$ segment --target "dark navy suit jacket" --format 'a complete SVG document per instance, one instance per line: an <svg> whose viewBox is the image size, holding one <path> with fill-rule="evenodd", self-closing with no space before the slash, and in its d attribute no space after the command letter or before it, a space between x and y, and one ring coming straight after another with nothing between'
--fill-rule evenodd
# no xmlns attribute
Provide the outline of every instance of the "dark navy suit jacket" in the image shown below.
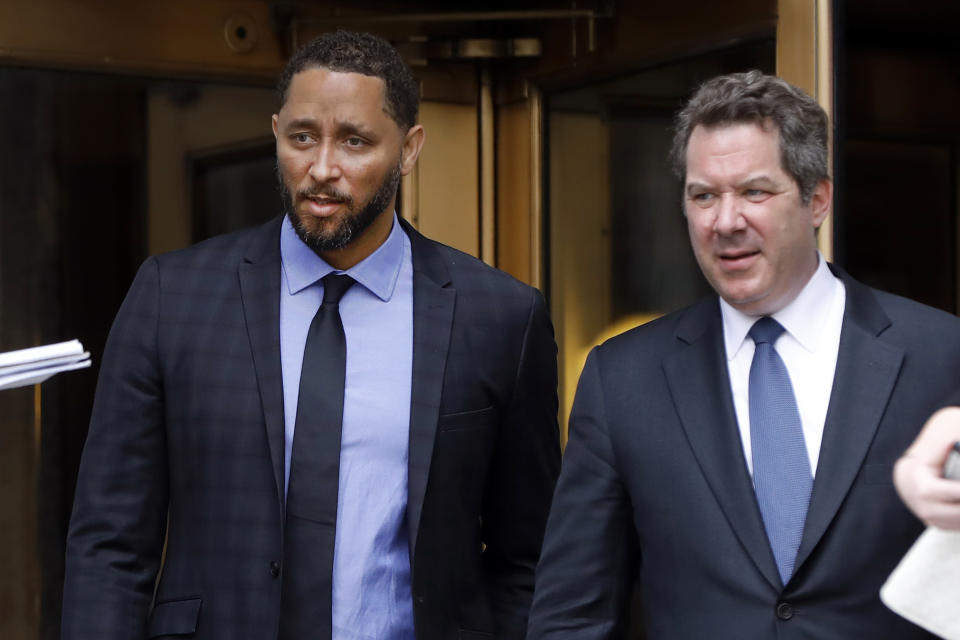
<svg viewBox="0 0 960 640"><path fill-rule="evenodd" d="M547 529L528 636L535 640L616 638L624 635L630 589L639 584L643 606L643 624L648 640L728 640L779 639L835 640L930 637L883 607L877 590L923 528L899 501L892 484L892 466L942 399L960 384L960 319L908 300L870 289L838 271L847 293L838 358L816 475L795 572L783 586L767 539L745 461L731 397L719 306L716 296L614 338L592 352L583 372L571 417L571 434Z"/></svg>
<svg viewBox="0 0 960 640"><path fill-rule="evenodd" d="M284 430L279 342L280 220L145 261L114 323L104 357L91 424L82 460L66 553L63 638L100 640L175 637L231 640L276 638L279 620L283 524ZM532 593L533 576L559 462L556 386L556 347L542 296L535 290L462 253L429 240L405 226L411 239L414 274L414 337L407 524L409 531L416 634L418 639L523 638Z"/></svg>

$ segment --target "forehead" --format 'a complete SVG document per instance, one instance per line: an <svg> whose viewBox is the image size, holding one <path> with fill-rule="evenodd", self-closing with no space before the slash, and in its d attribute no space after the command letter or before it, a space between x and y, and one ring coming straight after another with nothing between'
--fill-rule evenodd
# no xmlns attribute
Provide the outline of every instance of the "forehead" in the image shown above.
<svg viewBox="0 0 960 640"><path fill-rule="evenodd" d="M323 67L313 67L298 72L292 77L287 94L287 98L281 109L282 116L285 112L297 118L303 112L317 111L342 113L367 118L387 117L385 98L385 84L381 78L358 73L333 71Z"/></svg>
<svg viewBox="0 0 960 640"><path fill-rule="evenodd" d="M710 127L699 125L692 132L688 143L686 157L687 179L702 177L701 174L758 173L776 174L782 172L779 144L779 132L775 126L762 126L756 123L735 123Z"/></svg>

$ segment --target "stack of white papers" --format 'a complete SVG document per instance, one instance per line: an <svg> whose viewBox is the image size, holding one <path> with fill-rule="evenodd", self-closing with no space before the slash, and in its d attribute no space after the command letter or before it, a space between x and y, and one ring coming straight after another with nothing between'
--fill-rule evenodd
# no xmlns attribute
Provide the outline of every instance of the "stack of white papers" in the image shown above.
<svg viewBox="0 0 960 640"><path fill-rule="evenodd" d="M71 341L0 353L0 390L36 384L41 382L60 372L89 367L91 363L89 354L78 340Z"/></svg>
<svg viewBox="0 0 960 640"><path fill-rule="evenodd" d="M957 604L960 600L960 531L945 531L930 526L917 540L885 583L880 592L881 599L890 609L914 623L948 640L960 640L960 616L957 611Z"/></svg>

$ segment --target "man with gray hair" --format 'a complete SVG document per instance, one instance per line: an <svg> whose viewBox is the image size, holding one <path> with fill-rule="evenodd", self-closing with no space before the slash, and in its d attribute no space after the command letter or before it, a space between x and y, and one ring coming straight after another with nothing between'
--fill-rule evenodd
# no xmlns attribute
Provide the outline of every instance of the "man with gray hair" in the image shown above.
<svg viewBox="0 0 960 640"><path fill-rule="evenodd" d="M900 504L891 481L892 466L929 414L960 381L960 320L950 315L865 286L825 260L817 250L816 231L826 218L833 196L827 161L828 117L812 98L784 81L755 71L715 78L702 85L679 114L672 158L683 189L683 206L695 259L717 295L612 339L592 351L585 366L570 419L570 435L539 565L528 639L623 637L632 588L640 588L646 639L779 639L922 638L926 633L883 608L877 590L924 526Z"/></svg>

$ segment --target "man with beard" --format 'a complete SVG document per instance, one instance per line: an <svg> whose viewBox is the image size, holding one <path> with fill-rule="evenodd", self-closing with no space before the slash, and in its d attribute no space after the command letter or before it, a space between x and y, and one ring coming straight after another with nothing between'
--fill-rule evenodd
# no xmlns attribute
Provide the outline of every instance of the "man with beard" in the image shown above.
<svg viewBox="0 0 960 640"><path fill-rule="evenodd" d="M67 548L63 638L118 639L178 636L209 639L382 639L523 638L548 505L559 466L555 345L541 294L460 252L426 239L393 213L400 176L412 171L425 136L417 122L418 85L396 51L381 38L339 31L311 42L291 58L280 80L281 109L273 118L278 168L288 210L282 219L145 261L111 329L82 463Z"/></svg>
<svg viewBox="0 0 960 640"><path fill-rule="evenodd" d="M884 607L878 589L924 526L899 502L892 483L893 466L932 410L960 383L960 321L954 316L866 286L824 260L817 250L816 233L831 207L832 185L828 172L828 118L813 98L780 79L755 71L716 77L699 88L678 115L673 154L690 240L698 265L717 294L612 339L590 352L571 413L569 439L545 537L528 637L532 640L623 638L631 592L636 585L643 601L641 623L647 640L834 640L931 637Z"/></svg>

